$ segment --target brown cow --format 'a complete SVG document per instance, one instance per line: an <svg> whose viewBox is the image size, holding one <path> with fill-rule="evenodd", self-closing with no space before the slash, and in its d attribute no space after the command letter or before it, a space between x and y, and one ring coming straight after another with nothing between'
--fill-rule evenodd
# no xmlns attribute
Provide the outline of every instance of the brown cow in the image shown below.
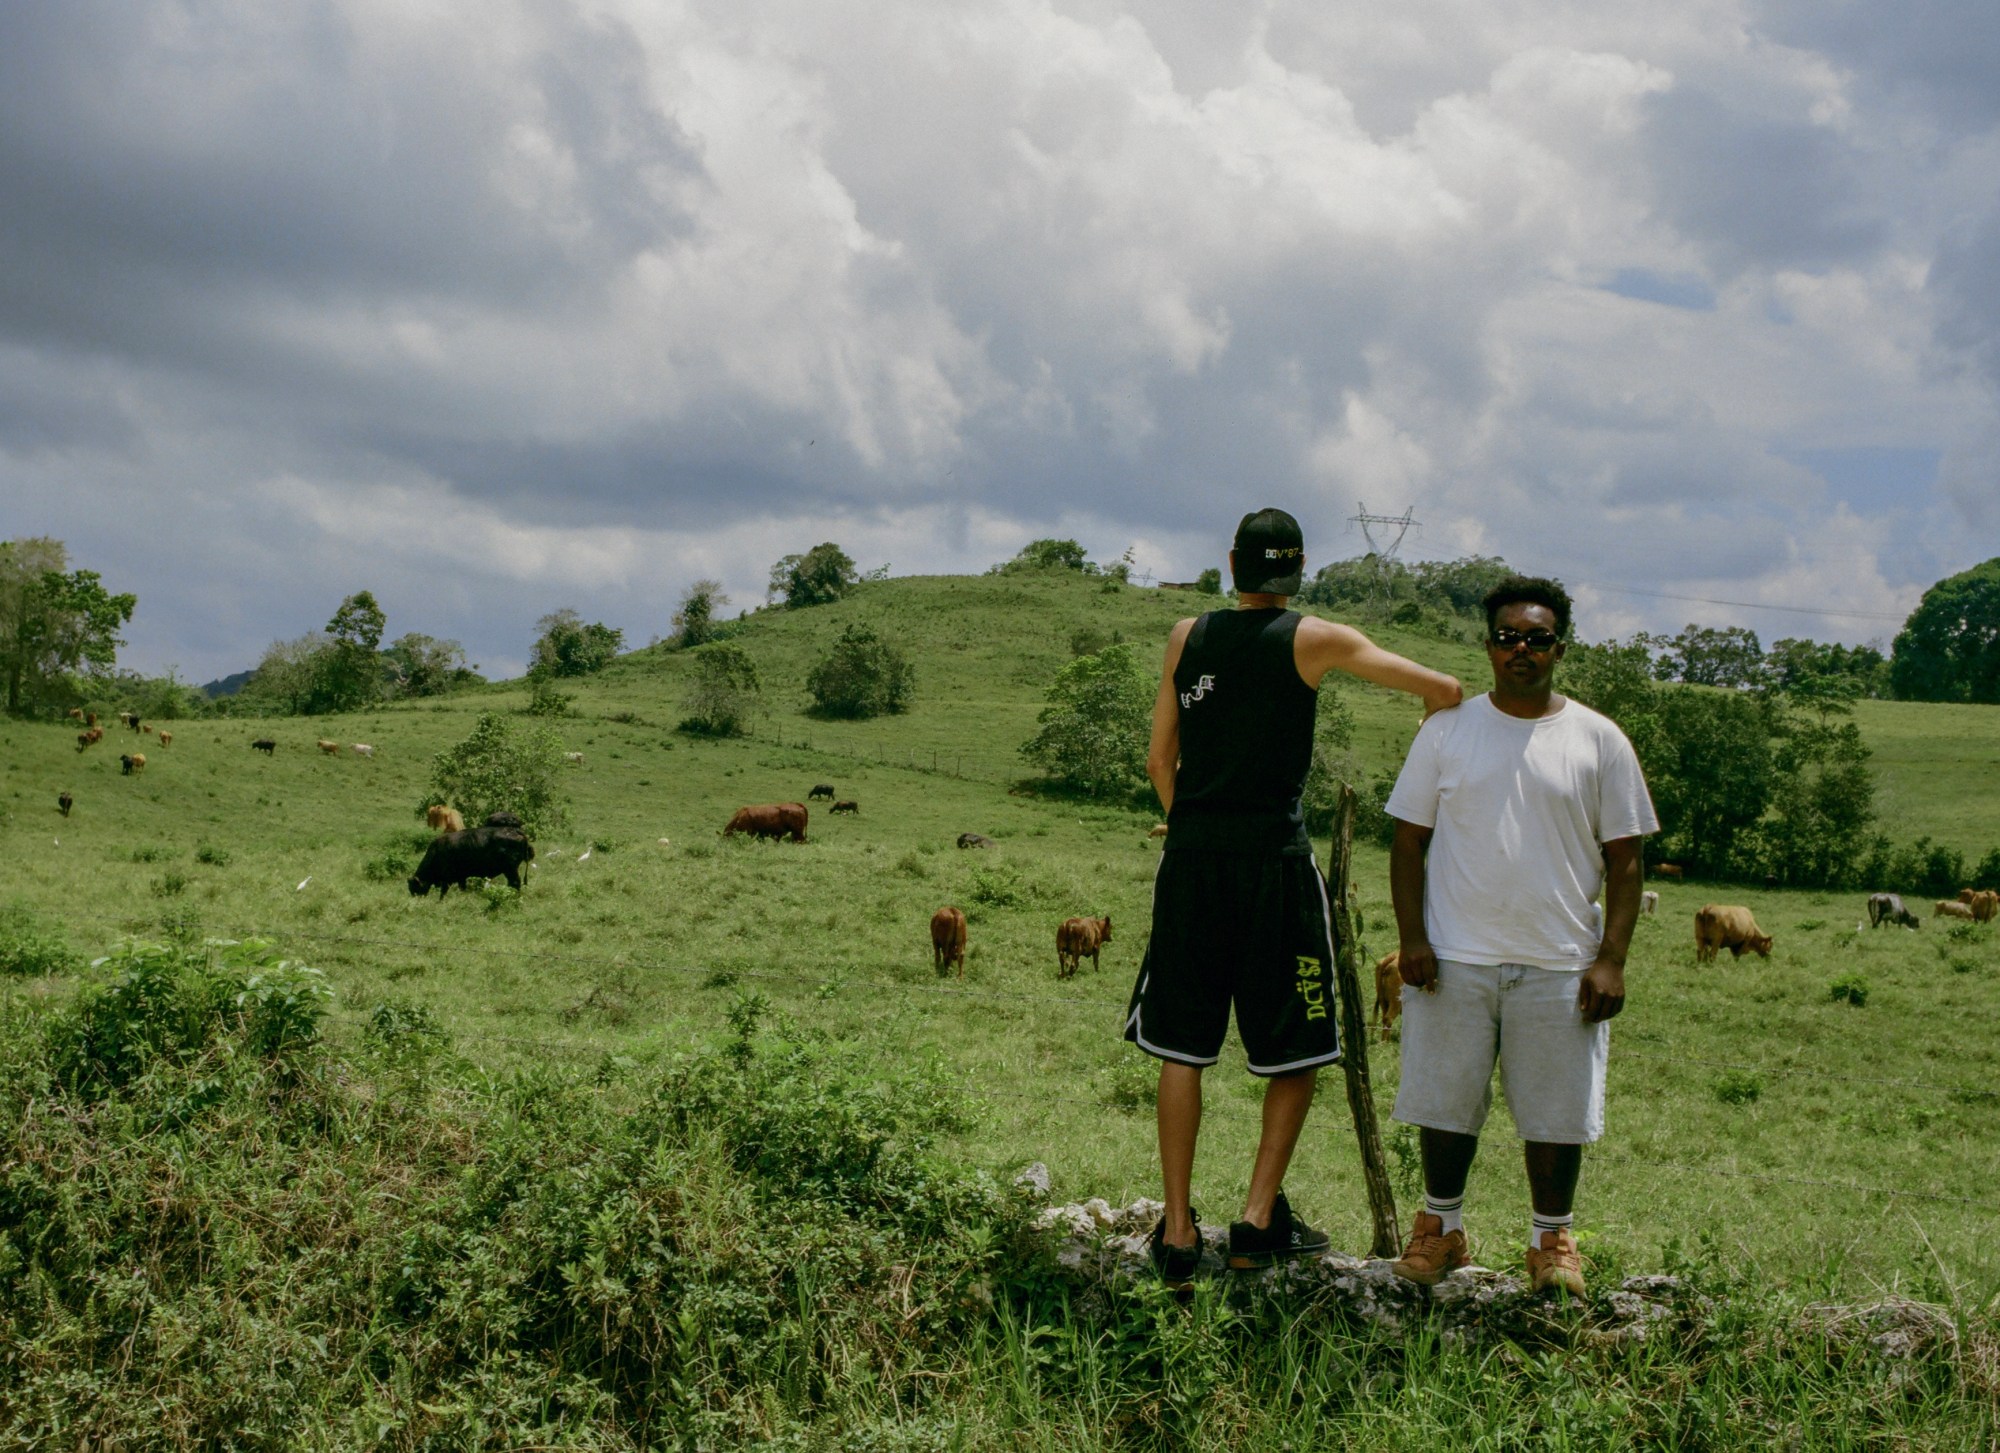
<svg viewBox="0 0 2000 1453"><path fill-rule="evenodd" d="M1392 1026L1400 1014L1403 983L1400 974L1400 950L1392 950L1375 963L1375 989L1372 1016L1380 1025L1380 1038L1386 1043L1390 1038Z"/></svg>
<svg viewBox="0 0 2000 1453"><path fill-rule="evenodd" d="M319 750L330 756L338 755L341 749L338 742L320 738L316 743Z"/></svg>
<svg viewBox="0 0 2000 1453"><path fill-rule="evenodd" d="M163 748L170 746L173 736L172 732L167 730L160 730L157 735L159 745Z"/></svg>
<svg viewBox="0 0 2000 1453"><path fill-rule="evenodd" d="M1746 949L1768 959L1773 945L1773 939L1759 929L1749 908L1741 906L1708 904L1695 914L1695 934L1698 962L1712 962L1722 948L1728 948L1734 958L1739 958Z"/></svg>
<svg viewBox="0 0 2000 1453"><path fill-rule="evenodd" d="M135 753L120 756L122 775L130 775L145 768L147 758L142 754Z"/></svg>
<svg viewBox="0 0 2000 1453"><path fill-rule="evenodd" d="M1148 839L1164 838L1168 836L1169 829L1167 824L1161 822L1150 829L1148 835Z"/></svg>
<svg viewBox="0 0 2000 1453"><path fill-rule="evenodd" d="M803 803L778 803L743 807L737 810L723 831L725 838L744 831L758 838L786 838L797 843L807 842L808 811Z"/></svg>
<svg viewBox="0 0 2000 1453"><path fill-rule="evenodd" d="M1651 870L1651 875L1657 878L1679 880L1684 879L1684 869L1680 864L1663 862L1655 865Z"/></svg>
<svg viewBox="0 0 2000 1453"><path fill-rule="evenodd" d="M1099 949L1112 938L1111 920L1108 916L1099 918L1072 917L1064 921L1058 928L1057 943L1059 964L1058 979L1067 979L1075 974L1083 957L1090 957L1094 969L1099 968Z"/></svg>
<svg viewBox="0 0 2000 1453"><path fill-rule="evenodd" d="M858 815L858 802L854 800L843 800L834 802L829 810L830 814Z"/></svg>
<svg viewBox="0 0 2000 1453"><path fill-rule="evenodd" d="M1934 907L1934 917L1950 917L1970 921L1974 921L1974 910L1969 904L1950 900L1939 900Z"/></svg>
<svg viewBox="0 0 2000 1453"><path fill-rule="evenodd" d="M1985 890L1976 894L1968 905L1971 909L1975 920L1981 922L1991 922L2000 912L2000 893L1993 890Z"/></svg>
<svg viewBox="0 0 2000 1453"><path fill-rule="evenodd" d="M1970 887L1960 889L1956 900L1969 905L1977 895L1980 890Z"/></svg>
<svg viewBox="0 0 2000 1453"><path fill-rule="evenodd" d="M442 804L433 804L426 809L426 824L437 832L457 832L465 830L461 815L456 810Z"/></svg>
<svg viewBox="0 0 2000 1453"><path fill-rule="evenodd" d="M959 977L964 976L967 939L967 927L964 913L953 905L939 908L931 919L930 928L934 959L934 969L938 976L944 976L948 967L956 963Z"/></svg>
<svg viewBox="0 0 2000 1453"><path fill-rule="evenodd" d="M67 713L68 717L76 721L81 725L84 721L84 712L79 708L71 708Z"/></svg>

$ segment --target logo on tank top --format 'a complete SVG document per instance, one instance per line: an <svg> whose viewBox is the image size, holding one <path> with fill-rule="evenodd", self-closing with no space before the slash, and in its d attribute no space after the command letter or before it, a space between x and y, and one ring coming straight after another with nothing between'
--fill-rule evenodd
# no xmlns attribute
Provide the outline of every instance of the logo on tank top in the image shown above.
<svg viewBox="0 0 2000 1453"><path fill-rule="evenodd" d="M1182 707L1186 708L1203 699L1215 685L1215 680L1212 674L1202 674L1193 689L1179 694L1179 700Z"/></svg>

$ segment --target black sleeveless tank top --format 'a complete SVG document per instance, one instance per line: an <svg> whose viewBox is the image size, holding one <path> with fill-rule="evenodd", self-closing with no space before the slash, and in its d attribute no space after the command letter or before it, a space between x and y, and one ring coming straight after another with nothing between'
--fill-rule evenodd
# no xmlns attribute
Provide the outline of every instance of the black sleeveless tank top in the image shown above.
<svg viewBox="0 0 2000 1453"><path fill-rule="evenodd" d="M1273 608L1260 610L1221 610L1202 615L1190 630L1173 677L1179 703L1180 762L1176 778L1166 849L1291 855L1310 853L1300 800L1311 759L1317 692L1298 676L1293 642L1300 619L1298 612Z"/></svg>

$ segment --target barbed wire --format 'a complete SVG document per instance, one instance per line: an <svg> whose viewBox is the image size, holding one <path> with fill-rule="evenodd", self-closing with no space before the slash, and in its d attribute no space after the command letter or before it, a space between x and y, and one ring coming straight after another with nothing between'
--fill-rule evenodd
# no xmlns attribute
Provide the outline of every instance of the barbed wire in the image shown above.
<svg viewBox="0 0 2000 1453"><path fill-rule="evenodd" d="M1098 998L1075 994L1044 994L954 984L789 974L746 968L676 964L648 957L612 958L543 952L536 957L544 962L590 968L651 971L724 980L746 979L817 992L826 986L935 994L952 997L1057 1005L1066 1008L1113 1008L1125 996ZM1810 1078L1839 1083L1911 1089L1967 1100L2000 1099L2000 1090L1908 1078L1848 1075L1803 1066L1704 1059L1676 1052L1620 1043L1617 1054L1764 1075ZM517 951L460 944L440 945L366 935L334 934L308 928L289 931L293 937L309 942L395 948L420 955L445 950L494 958L519 958ZM122 928L127 920L91 915L70 915L71 920Z"/></svg>

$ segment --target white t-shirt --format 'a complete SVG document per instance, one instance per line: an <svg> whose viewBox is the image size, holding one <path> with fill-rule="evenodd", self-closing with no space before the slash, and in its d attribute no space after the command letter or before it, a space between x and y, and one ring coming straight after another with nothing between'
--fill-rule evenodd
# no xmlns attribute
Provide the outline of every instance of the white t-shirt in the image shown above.
<svg viewBox="0 0 2000 1453"><path fill-rule="evenodd" d="M1659 826L1635 752L1615 722L1567 698L1555 714L1535 719L1510 717L1483 695L1428 719L1417 735L1386 808L1397 819L1434 829L1427 857L1425 921L1438 958L1483 965L1517 963L1578 972L1594 960L1601 936L1601 918L1595 903L1604 881L1603 842L1657 832Z"/></svg>

